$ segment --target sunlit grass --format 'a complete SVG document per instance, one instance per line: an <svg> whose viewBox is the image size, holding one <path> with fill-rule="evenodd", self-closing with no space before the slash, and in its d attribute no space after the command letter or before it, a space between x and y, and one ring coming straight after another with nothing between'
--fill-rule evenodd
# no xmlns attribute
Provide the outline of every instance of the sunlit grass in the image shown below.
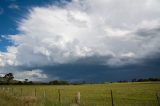
<svg viewBox="0 0 160 106"><path fill-rule="evenodd" d="M144 83L114 83L100 84L72 85L63 86L47 85L21 85L23 86L18 85L12 86L14 85L2 86L1 84L0 101L0 106L24 106L24 104L31 106L71 106L69 105L75 103L75 96L77 92L81 93L81 100L80 106L111 106L111 89L113 92L113 101L115 105L116 106L144 106L142 105L149 106L158 106L157 101L156 94L160 89L160 82L146 82ZM36 100L29 104L25 102L28 100L19 99L24 97L25 99L28 97L32 97L30 99L31 102L34 96L35 98L36 96ZM59 99L59 95L58 90L60 90L60 101ZM36 90L36 95L35 93Z"/></svg>

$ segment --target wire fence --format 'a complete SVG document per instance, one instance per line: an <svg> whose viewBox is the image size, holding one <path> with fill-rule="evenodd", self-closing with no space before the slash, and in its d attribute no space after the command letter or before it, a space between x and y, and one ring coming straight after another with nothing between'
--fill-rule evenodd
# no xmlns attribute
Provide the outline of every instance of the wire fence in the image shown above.
<svg viewBox="0 0 160 106"><path fill-rule="evenodd" d="M29 106L160 106L160 93L156 91L154 95L153 92L149 92L137 91L133 93L132 91L120 90L110 90L100 89L94 90L96 89L91 90L83 89L78 90L76 89L57 89L59 88L50 89L38 87L39 88L28 87L30 88L24 87L10 87L4 86L6 87L1 86L3 87L0 87L0 98L6 97L11 98L14 100L16 100L21 103L20 105L16 105L16 106L20 106L24 105Z"/></svg>

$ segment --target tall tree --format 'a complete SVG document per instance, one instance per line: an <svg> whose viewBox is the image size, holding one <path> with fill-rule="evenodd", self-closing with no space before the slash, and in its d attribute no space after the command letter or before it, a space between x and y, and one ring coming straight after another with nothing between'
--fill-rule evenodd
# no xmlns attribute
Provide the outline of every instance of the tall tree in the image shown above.
<svg viewBox="0 0 160 106"><path fill-rule="evenodd" d="M27 84L28 83L28 79L24 79L24 83Z"/></svg>
<svg viewBox="0 0 160 106"><path fill-rule="evenodd" d="M9 73L5 75L4 78L6 79L7 83L11 83L9 82L14 79L13 73Z"/></svg>

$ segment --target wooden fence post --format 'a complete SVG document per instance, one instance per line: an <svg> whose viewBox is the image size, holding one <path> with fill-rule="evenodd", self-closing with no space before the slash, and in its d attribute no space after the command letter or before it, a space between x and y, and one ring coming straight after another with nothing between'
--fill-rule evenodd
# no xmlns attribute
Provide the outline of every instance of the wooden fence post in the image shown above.
<svg viewBox="0 0 160 106"><path fill-rule="evenodd" d="M77 92L75 99L75 102L78 104L80 104L80 92Z"/></svg>
<svg viewBox="0 0 160 106"><path fill-rule="evenodd" d="M34 91L34 96L37 96L37 92L36 87Z"/></svg>
<svg viewBox="0 0 160 106"><path fill-rule="evenodd" d="M46 90L44 88L43 92L43 96L45 99L46 95Z"/></svg>
<svg viewBox="0 0 160 106"><path fill-rule="evenodd" d="M159 106L160 106L160 96L158 92L156 94L158 105Z"/></svg>
<svg viewBox="0 0 160 106"><path fill-rule="evenodd" d="M13 96L13 88L11 88L11 93Z"/></svg>
<svg viewBox="0 0 160 106"><path fill-rule="evenodd" d="M59 102L61 105L61 93L59 88L58 91Z"/></svg>
<svg viewBox="0 0 160 106"><path fill-rule="evenodd" d="M112 106L114 106L113 98L112 89L111 91L111 98Z"/></svg>
<svg viewBox="0 0 160 106"><path fill-rule="evenodd" d="M21 87L21 97L22 95L23 89Z"/></svg>
<svg viewBox="0 0 160 106"><path fill-rule="evenodd" d="M7 90L8 94L10 92L10 88L8 86Z"/></svg>

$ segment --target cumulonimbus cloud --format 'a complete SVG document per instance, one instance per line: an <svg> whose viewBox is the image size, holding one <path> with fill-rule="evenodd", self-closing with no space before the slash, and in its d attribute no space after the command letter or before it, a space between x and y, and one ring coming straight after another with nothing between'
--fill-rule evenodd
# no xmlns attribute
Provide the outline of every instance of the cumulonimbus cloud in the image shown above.
<svg viewBox="0 0 160 106"><path fill-rule="evenodd" d="M117 1L118 0L74 0L68 3L64 6L60 7L50 5L46 7L33 7L23 20L21 20L18 24L19 33L15 35L10 35L10 39L15 45L8 47L7 52L1 53L0 56L0 65L3 66L9 65L16 66L22 65L27 66L41 66L61 64L67 64L79 62L83 60L82 62L87 63L92 63L93 59L95 63L95 57L98 62L100 62L96 64L100 64L112 66L119 66L131 63L135 63L139 62L145 58L156 54L160 52L160 44L159 46L160 38L160 21L159 19L160 15L160 11L158 8L160 4L158 0L142 0L138 1L124 0Z"/></svg>

